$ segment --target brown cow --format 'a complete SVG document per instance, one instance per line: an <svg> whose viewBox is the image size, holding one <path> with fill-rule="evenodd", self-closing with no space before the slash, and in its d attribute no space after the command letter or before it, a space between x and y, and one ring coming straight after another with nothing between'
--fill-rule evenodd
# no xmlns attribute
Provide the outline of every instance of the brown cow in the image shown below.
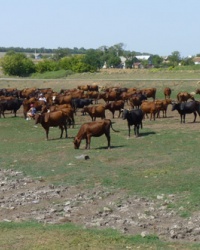
<svg viewBox="0 0 200 250"><path fill-rule="evenodd" d="M64 129L66 133L66 136L65 136L67 139L67 118L63 111L55 111L53 112L49 112L42 114L36 114L35 117L35 124L39 124L40 123L45 130L46 132L46 138L48 141L49 128L52 127L57 127L57 126L61 129L61 133L60 138L62 138Z"/></svg>
<svg viewBox="0 0 200 250"><path fill-rule="evenodd" d="M29 99L30 97L35 95L36 88L24 88L26 89L22 89L20 92L20 96L21 98L25 98Z"/></svg>
<svg viewBox="0 0 200 250"><path fill-rule="evenodd" d="M89 89L88 90L88 85L81 85L77 86L77 89L84 91L88 91Z"/></svg>
<svg viewBox="0 0 200 250"><path fill-rule="evenodd" d="M129 100L130 106L133 108L139 108L144 100L147 100L147 96L143 94L139 93L136 93L130 97Z"/></svg>
<svg viewBox="0 0 200 250"><path fill-rule="evenodd" d="M110 139L111 141L110 134L110 126L114 132L119 132L115 130L114 130L112 126L111 120L107 119L105 119L101 121L95 121L87 123L84 123L79 130L78 134L77 135L74 140L74 147L75 149L79 149L81 142L84 138L86 140L86 144L85 149L90 149L91 136L92 137L99 137L105 134L108 144L108 150L110 147Z"/></svg>
<svg viewBox="0 0 200 250"><path fill-rule="evenodd" d="M119 93L115 91L110 91L112 92L106 92L105 98L104 99L106 103L109 103L109 101L115 101L120 99L120 93Z"/></svg>
<svg viewBox="0 0 200 250"><path fill-rule="evenodd" d="M72 104L72 96L70 95L55 95L57 96L53 97L53 103L56 104L60 104L58 105L63 104Z"/></svg>
<svg viewBox="0 0 200 250"><path fill-rule="evenodd" d="M194 100L194 95L190 93L186 92L180 92L177 94L177 98L178 102L186 102L190 99Z"/></svg>
<svg viewBox="0 0 200 250"><path fill-rule="evenodd" d="M43 106L43 105L47 104L43 101L39 101L34 98L32 98L28 100L26 98L23 102L23 112L25 120L27 117L27 112L29 111L31 103L32 104L34 104L34 106L36 109L36 111L41 111Z"/></svg>
<svg viewBox="0 0 200 250"><path fill-rule="evenodd" d="M70 104L64 104L62 105L56 105L52 106L49 108L50 112L56 111L60 110L64 112L67 117L67 121L69 122L69 128L72 124L73 129L75 124L74 115L74 110L71 106Z"/></svg>
<svg viewBox="0 0 200 250"><path fill-rule="evenodd" d="M93 99L94 99L95 104L97 104L98 103L99 93L98 91L89 91L85 94L86 98Z"/></svg>
<svg viewBox="0 0 200 250"><path fill-rule="evenodd" d="M140 107L144 114L146 114L148 116L149 113L150 115L150 121L153 117L153 120L155 120L155 116L157 112L158 114L158 107L154 101L143 101L141 105L141 107Z"/></svg>
<svg viewBox="0 0 200 250"><path fill-rule="evenodd" d="M115 111L118 110L119 112L118 118L120 117L122 110L123 108L124 110L124 101L122 100L117 100L119 101L114 101L106 104L105 107L105 109L111 110L110 111L112 114L114 119L114 117Z"/></svg>
<svg viewBox="0 0 200 250"><path fill-rule="evenodd" d="M155 102L157 106L158 110L157 117L160 117L160 111L164 112L163 113L163 118L166 118L167 116L167 109L169 104L172 104L172 100L168 98L167 99L161 100L156 100Z"/></svg>
<svg viewBox="0 0 200 250"><path fill-rule="evenodd" d="M99 89L99 88L97 84L93 84L95 85L87 85L88 87L88 91L97 91L98 93Z"/></svg>
<svg viewBox="0 0 200 250"><path fill-rule="evenodd" d="M165 87L164 92L165 99L168 98L170 98L171 94L172 90L171 92L171 88L167 87Z"/></svg>
<svg viewBox="0 0 200 250"><path fill-rule="evenodd" d="M146 95L147 99L148 98L152 97L154 101L156 97L156 88L146 88L141 90L142 92L142 94Z"/></svg>
<svg viewBox="0 0 200 250"><path fill-rule="evenodd" d="M200 94L200 89L197 89L195 93L198 94Z"/></svg>
<svg viewBox="0 0 200 250"><path fill-rule="evenodd" d="M89 114L93 122L94 121L96 120L96 117L101 117L101 119L105 119L105 106L101 105L97 105L99 106L87 106L83 107L82 113L84 114L86 112Z"/></svg>

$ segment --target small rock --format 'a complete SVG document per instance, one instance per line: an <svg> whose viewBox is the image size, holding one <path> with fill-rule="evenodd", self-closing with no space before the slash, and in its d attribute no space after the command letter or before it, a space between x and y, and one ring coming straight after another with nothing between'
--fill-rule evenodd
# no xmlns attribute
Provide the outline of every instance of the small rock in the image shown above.
<svg viewBox="0 0 200 250"><path fill-rule="evenodd" d="M147 236L148 235L150 234L146 231L142 231L144 232L141 232L141 235L143 238Z"/></svg>
<svg viewBox="0 0 200 250"><path fill-rule="evenodd" d="M87 155L79 155L81 156L76 156L75 158L80 160L84 159L85 160L87 160L91 158Z"/></svg>

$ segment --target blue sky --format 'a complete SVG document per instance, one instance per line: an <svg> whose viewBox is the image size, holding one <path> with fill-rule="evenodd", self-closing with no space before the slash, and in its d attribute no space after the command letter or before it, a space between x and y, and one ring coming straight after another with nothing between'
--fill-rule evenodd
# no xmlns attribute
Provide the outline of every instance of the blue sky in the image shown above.
<svg viewBox="0 0 200 250"><path fill-rule="evenodd" d="M91 48L96 49L102 46L112 46L119 43L123 43L125 50L141 52L146 52L163 56L168 55L175 51L179 51L182 57L193 55L200 53L200 41L199 22L200 0L0 0L1 11L0 18L0 47L4 47L43 48L57 49L58 47L65 48L83 47L87 49Z"/></svg>

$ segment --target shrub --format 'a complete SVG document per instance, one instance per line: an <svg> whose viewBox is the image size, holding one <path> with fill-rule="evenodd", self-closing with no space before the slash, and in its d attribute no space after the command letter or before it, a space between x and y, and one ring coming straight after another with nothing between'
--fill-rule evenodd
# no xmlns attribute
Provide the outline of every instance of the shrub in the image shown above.
<svg viewBox="0 0 200 250"><path fill-rule="evenodd" d="M43 73L49 71L55 71L59 70L60 66L59 68L59 63L52 60L45 59L45 60L39 62L36 66L36 72L41 73Z"/></svg>
<svg viewBox="0 0 200 250"><path fill-rule="evenodd" d="M13 53L7 53L3 59L2 58L1 64L3 71L5 75L14 76L28 76L33 73L35 72L35 66L32 60L28 58L27 58L25 54L12 52Z"/></svg>

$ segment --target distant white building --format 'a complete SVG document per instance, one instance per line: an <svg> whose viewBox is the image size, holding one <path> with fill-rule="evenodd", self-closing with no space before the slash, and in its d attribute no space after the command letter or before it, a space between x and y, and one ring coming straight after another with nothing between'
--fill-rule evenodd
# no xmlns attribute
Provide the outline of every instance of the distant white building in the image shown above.
<svg viewBox="0 0 200 250"><path fill-rule="evenodd" d="M200 57L195 57L194 56L193 61L195 65L199 65L200 63Z"/></svg>
<svg viewBox="0 0 200 250"><path fill-rule="evenodd" d="M120 56L121 63L121 67L124 69L126 66L126 58L124 56Z"/></svg>
<svg viewBox="0 0 200 250"><path fill-rule="evenodd" d="M150 60L148 59L152 56L148 55L140 55L138 56L134 56L139 60Z"/></svg>

